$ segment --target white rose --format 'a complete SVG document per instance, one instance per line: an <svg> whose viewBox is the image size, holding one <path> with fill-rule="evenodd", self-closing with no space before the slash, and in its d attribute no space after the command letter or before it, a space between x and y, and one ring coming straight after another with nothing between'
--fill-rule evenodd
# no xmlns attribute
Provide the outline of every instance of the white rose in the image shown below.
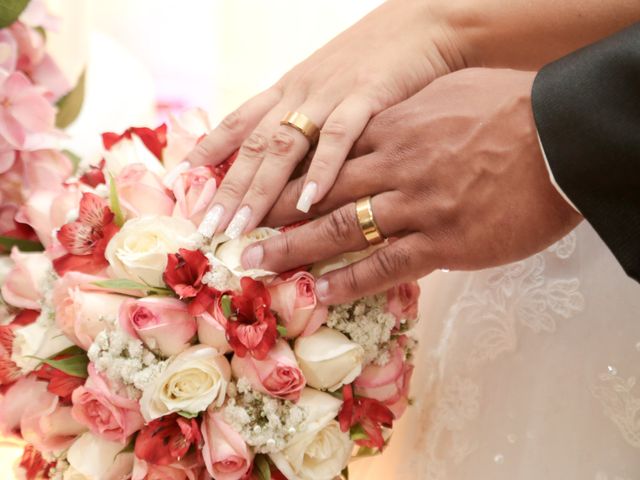
<svg viewBox="0 0 640 480"><path fill-rule="evenodd" d="M196 248L196 229L192 222L184 218L163 216L147 216L133 219L125 223L123 227L110 241L104 254L112 267L114 277L125 278L153 286L165 286L162 276L167 264L167 254L178 252L179 248L192 249Z"/></svg>
<svg viewBox="0 0 640 480"><path fill-rule="evenodd" d="M342 385L352 383L361 372L364 355L364 350L360 345L353 342L340 332L327 327L322 327L312 335L300 337L295 341L294 352L309 386L319 389L334 391L339 389Z"/></svg>
<svg viewBox="0 0 640 480"><path fill-rule="evenodd" d="M11 358L17 366L21 368L24 373L30 372L36 369L40 363L39 358L48 358L74 345L62 331L54 324L44 325L40 318L39 320L23 327L17 328L14 332L13 348Z"/></svg>
<svg viewBox="0 0 640 480"><path fill-rule="evenodd" d="M269 271L258 269L243 269L241 262L241 257L244 250L251 244L281 234L277 230L265 227L260 227L247 234L231 240L223 234L216 235L212 240L210 247L213 254L212 263L223 266L233 273L234 276L239 278L247 276L256 279L275 274Z"/></svg>
<svg viewBox="0 0 640 480"><path fill-rule="evenodd" d="M105 160L105 165L107 170L113 177L117 177L118 175L126 166L138 163L143 165L150 171L162 178L166 171L162 164L147 148L137 135L132 134L131 139L123 139L112 146L110 150L102 152Z"/></svg>
<svg viewBox="0 0 640 480"><path fill-rule="evenodd" d="M181 411L193 414L206 410L209 405L221 406L224 402L231 372L228 360L214 348L204 345L198 345L189 348L173 358L163 372L146 387L140 400L141 412L147 422L168 414Z"/></svg>
<svg viewBox="0 0 640 480"><path fill-rule="evenodd" d="M72 444L67 453L67 460L70 465L63 475L63 480L114 480L124 478L124 474L130 472L133 467L133 452L123 452L123 447L121 443L107 440L89 432L82 435Z"/></svg>
<svg viewBox="0 0 640 480"><path fill-rule="evenodd" d="M305 388L297 405L305 409L308 415L296 434L282 451L270 454L271 458L280 471L290 480L331 480L339 475L349 461L353 446L348 434L341 431L338 423L335 419L343 403L331 395L309 388Z"/></svg>

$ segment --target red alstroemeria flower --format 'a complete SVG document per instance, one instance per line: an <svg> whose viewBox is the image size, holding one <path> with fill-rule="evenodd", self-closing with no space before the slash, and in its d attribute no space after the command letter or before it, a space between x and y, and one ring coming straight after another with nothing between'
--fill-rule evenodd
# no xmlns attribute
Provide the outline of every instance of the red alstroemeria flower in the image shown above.
<svg viewBox="0 0 640 480"><path fill-rule="evenodd" d="M78 219L62 226L57 235L58 240L69 253L53 261L56 272L61 276L69 270L77 270L90 274L98 272L108 266L104 253L109 242L118 230L114 222L114 215L109 208L106 201L97 195L90 193L84 193L80 202L80 209Z"/></svg>
<svg viewBox="0 0 640 480"><path fill-rule="evenodd" d="M167 127L165 123L154 129L143 127L131 127L121 134L117 134L113 132L107 132L102 134L103 144L106 150L110 150L111 147L123 139L131 139L133 134L139 137L148 150L159 160L162 161L162 153L167 144Z"/></svg>
<svg viewBox="0 0 640 480"><path fill-rule="evenodd" d="M270 308L271 302L270 294L263 283L247 277L241 278L242 294L235 293L231 298L232 314L227 323L226 330L227 339L236 354L243 358L248 352L253 358L259 360L264 359L277 340L278 335L276 322L276 318Z"/></svg>
<svg viewBox="0 0 640 480"><path fill-rule="evenodd" d="M136 439L134 450L136 457L152 464L159 465L169 465L184 458L192 445L199 449L202 444L203 440L198 422L194 419L187 419L175 414L171 414L152 421L140 431Z"/></svg>
<svg viewBox="0 0 640 480"><path fill-rule="evenodd" d="M239 150L237 150L232 154L225 160L221 163L213 167L212 168L213 175L216 181L216 186L219 187L226 175L238 156ZM201 137L204 138L205 136Z"/></svg>
<svg viewBox="0 0 640 480"><path fill-rule="evenodd" d="M92 166L81 176L79 180L83 183L94 188L101 184L106 184L106 179L103 171L106 162L103 158L98 166Z"/></svg>
<svg viewBox="0 0 640 480"><path fill-rule="evenodd" d="M357 445L370 448L376 448L380 450L384 448L385 442L382 433L382 427L391 428L394 420L394 416L390 409L379 401L373 399L361 397L355 397L353 393L352 385L345 385L343 388L343 405L338 415L340 425L342 432L348 432L354 425L360 425L368 437L365 439L359 439L355 441Z"/></svg>
<svg viewBox="0 0 640 480"><path fill-rule="evenodd" d="M69 405L71 404L71 395L75 389L85 384L86 379L81 377L73 376L51 366L43 363L35 372L38 379L48 381L47 390L60 398L63 403ZM71 355L58 355L54 360L61 360Z"/></svg>
<svg viewBox="0 0 640 480"><path fill-rule="evenodd" d="M20 461L19 466L24 472L26 480L35 480L49 478L49 472L55 463L46 462L39 451L35 449L35 447L31 445L26 445L22 457Z"/></svg>
<svg viewBox="0 0 640 480"><path fill-rule="evenodd" d="M205 287L201 280L208 271L210 267L209 263L205 255L201 251L197 250L179 249L179 253L168 254L168 261L163 276L164 281L181 299L196 297Z"/></svg>
<svg viewBox="0 0 640 480"><path fill-rule="evenodd" d="M13 342L15 337L12 326L7 325L2 325L0 328L0 386L5 386L14 383L22 374L20 369L11 358L13 347Z"/></svg>

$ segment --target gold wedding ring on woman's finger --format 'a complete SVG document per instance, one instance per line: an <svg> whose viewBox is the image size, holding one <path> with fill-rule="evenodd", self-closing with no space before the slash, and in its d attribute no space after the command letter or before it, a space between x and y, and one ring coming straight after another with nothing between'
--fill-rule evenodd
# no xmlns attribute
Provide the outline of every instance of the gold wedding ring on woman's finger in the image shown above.
<svg viewBox="0 0 640 480"><path fill-rule="evenodd" d="M280 122L280 125L288 126L293 128L304 135L312 146L318 141L320 131L319 127L304 114L297 112L287 112L287 113Z"/></svg>
<svg viewBox="0 0 640 480"><path fill-rule="evenodd" d="M372 207L372 200L370 196L368 196L358 200L356 203L356 215L361 230L365 238L370 245L376 245L386 241L380 230L375 220Z"/></svg>

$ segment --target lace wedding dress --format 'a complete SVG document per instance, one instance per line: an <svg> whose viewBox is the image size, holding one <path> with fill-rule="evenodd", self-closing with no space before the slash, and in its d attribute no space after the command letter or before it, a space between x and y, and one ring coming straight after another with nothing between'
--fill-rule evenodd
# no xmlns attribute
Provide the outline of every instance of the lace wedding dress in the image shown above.
<svg viewBox="0 0 640 480"><path fill-rule="evenodd" d="M422 318L418 331L420 344L412 386L413 405L403 417L384 456L359 461L353 465L351 479L438 480L640 480L640 385L635 385L640 377L640 286L626 276L604 244L586 222L568 236L545 251L512 265L478 272L435 273L423 281Z"/></svg>

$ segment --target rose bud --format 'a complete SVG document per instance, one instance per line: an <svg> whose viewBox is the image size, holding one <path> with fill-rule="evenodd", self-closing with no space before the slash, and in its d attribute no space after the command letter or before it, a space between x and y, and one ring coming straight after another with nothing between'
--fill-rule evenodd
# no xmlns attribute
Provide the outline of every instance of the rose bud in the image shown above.
<svg viewBox="0 0 640 480"><path fill-rule="evenodd" d="M280 339L269 352L264 360L257 360L249 356L242 357L234 356L231 365L234 378L246 378L251 384L254 389L271 396L297 402L305 385L305 379L297 363L293 352L285 340Z"/></svg>
<svg viewBox="0 0 640 480"><path fill-rule="evenodd" d="M253 454L240 435L224 421L223 413L210 410L204 416L201 429L204 440L204 446L202 453L207 470L211 476L217 480L243 480L252 466Z"/></svg>
<svg viewBox="0 0 640 480"><path fill-rule="evenodd" d="M282 325L287 329L286 338L293 338L313 334L326 320L328 311L326 306L318 305L315 293L315 278L307 272L298 272L286 280L275 280L268 288L272 301L272 309L277 312Z"/></svg>
<svg viewBox="0 0 640 480"><path fill-rule="evenodd" d="M306 337L300 337L295 341L294 352L300 366L309 386L317 389L335 391L345 384L351 383L361 372L364 355L364 350L360 345L353 342L340 332L326 327L322 327L315 333Z"/></svg>
<svg viewBox="0 0 640 480"><path fill-rule="evenodd" d="M140 339L152 350L161 352L165 357L175 355L189 347L197 329L196 319L189 314L186 304L174 298L162 297L146 297L148 298L126 300L119 309L119 322L124 331L134 338Z"/></svg>

